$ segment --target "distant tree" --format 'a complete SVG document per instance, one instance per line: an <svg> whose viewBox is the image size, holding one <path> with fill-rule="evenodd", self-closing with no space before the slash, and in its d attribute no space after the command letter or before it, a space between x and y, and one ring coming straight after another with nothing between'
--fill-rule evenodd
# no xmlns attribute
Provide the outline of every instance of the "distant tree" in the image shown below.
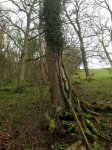
<svg viewBox="0 0 112 150"><path fill-rule="evenodd" d="M16 79L17 75L16 77L17 73L17 69L18 57L17 50L15 50L15 48L9 36L9 32L8 31L9 25L7 24L6 23L4 19L4 24L2 21L3 25L0 28L0 34L1 32L0 36L1 34L0 39L1 39L0 42L1 43L0 46L1 44L0 48L1 46L0 51L0 69L1 79L5 81L11 81L12 79Z"/></svg>
<svg viewBox="0 0 112 150"><path fill-rule="evenodd" d="M2 79L3 67L4 60L3 49L3 32L2 28L4 27L0 26L0 81Z"/></svg>
<svg viewBox="0 0 112 150"><path fill-rule="evenodd" d="M5 51L4 47L5 47L4 35L5 33L4 32L5 26L4 22L4 18L0 15L0 22L1 20L0 25L0 80L4 82L5 80L6 82L6 75L5 70L7 62L6 55L5 56Z"/></svg>
<svg viewBox="0 0 112 150"><path fill-rule="evenodd" d="M101 21L101 17L99 20L100 23L97 22L97 23L93 25L91 23L91 27L93 31L98 39L99 43L100 44L102 49L103 49L104 53L105 54L108 61L112 69L112 61L110 53L108 51L107 47L109 47L110 42L110 38L107 26L106 27L103 23L102 25L100 21Z"/></svg>
<svg viewBox="0 0 112 150"><path fill-rule="evenodd" d="M75 0L77 1L64 1L63 3L63 7L65 12L65 16L66 16L69 22L72 26L74 30L78 37L80 44L80 48L82 55L82 61L84 66L86 77L88 80L90 77L90 73L88 65L86 52L85 48L83 35L82 33L82 29L81 22L83 22L84 18L83 14L82 16L81 14L84 8L85 9L85 7L83 7L83 6L85 2L85 0L81 1ZM70 5L68 4L73 4L73 6L72 10L68 12L67 7Z"/></svg>
<svg viewBox="0 0 112 150"><path fill-rule="evenodd" d="M26 2L22 1L22 6L23 8L20 7L20 5L12 0L13 3L17 6L20 11L22 10L26 15L26 20L27 20L26 24L26 28L24 32L24 37L23 50L21 52L20 64L18 77L17 89L18 93L19 91L21 92L23 90L24 86L25 77L26 61L28 53L28 49L29 37L30 32L31 28L30 28L32 20L32 17L33 9L36 3L36 0L30 1L28 2L30 3L24 3Z"/></svg>
<svg viewBox="0 0 112 150"><path fill-rule="evenodd" d="M31 0L27 1L21 0L18 1L14 0L10 0L13 4L14 5L16 6L14 10L7 8L2 10L3 13L2 14L6 19L18 32L19 36L15 39L14 35L9 34L10 37L14 42L19 49L20 53L19 64L18 73L17 90L15 91L20 92L22 92L24 89L25 76L27 64L26 61L28 56L29 42L30 38L32 34L33 32L35 37L35 35L34 31L37 30L38 27L37 22L38 15L36 14L38 9L37 9L38 7L37 0ZM18 18L16 20L12 18L11 17L9 14L12 14Z"/></svg>
<svg viewBox="0 0 112 150"><path fill-rule="evenodd" d="M94 39L93 37L94 45L97 40L97 43L93 51L94 52L93 55L92 55L93 57L94 53L97 53L96 57L100 57L100 62L108 62L112 68L112 57L111 59L112 54L109 47L110 47L110 44L112 40L111 34L112 32L112 28L111 24L112 20L112 11L111 7L110 2L109 0L95 0L92 2L92 6L95 8L93 13L89 16L90 18L90 20L88 24L89 24L90 31L91 31L93 35L94 33ZM104 13L102 13L103 11ZM105 13L105 15L103 14Z"/></svg>
<svg viewBox="0 0 112 150"><path fill-rule="evenodd" d="M44 55L45 55L45 42L44 37L45 39L44 35L43 30L43 15L42 17L43 13L43 7L42 9L43 5L43 0L39 0L39 31L38 29L39 35L39 53L40 57ZM40 62L40 66L41 80L43 80L44 82L45 78L45 73L43 65L45 65L45 59L43 58L41 58L39 62Z"/></svg>

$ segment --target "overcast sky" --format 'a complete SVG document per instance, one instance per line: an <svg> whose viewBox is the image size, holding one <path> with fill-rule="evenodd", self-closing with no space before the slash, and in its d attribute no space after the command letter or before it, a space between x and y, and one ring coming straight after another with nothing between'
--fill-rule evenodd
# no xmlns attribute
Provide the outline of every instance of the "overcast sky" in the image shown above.
<svg viewBox="0 0 112 150"><path fill-rule="evenodd" d="M92 68L98 68L105 67L103 68L107 67L111 67L110 66L103 62L99 62L99 60L94 58L95 59L91 58L89 60L89 67ZM12 9L16 9L16 6L9 0L0 0L0 4L1 3L3 7L4 5L7 9L7 7ZM108 16L109 18L109 16L108 12L104 9L102 9L102 13L104 16ZM112 0L108 0L109 4L111 7L112 9ZM108 49L111 53L112 46L110 45ZM112 23L112 22L110 22L110 26ZM15 19L14 15L13 18ZM91 1L93 0L89 0Z"/></svg>

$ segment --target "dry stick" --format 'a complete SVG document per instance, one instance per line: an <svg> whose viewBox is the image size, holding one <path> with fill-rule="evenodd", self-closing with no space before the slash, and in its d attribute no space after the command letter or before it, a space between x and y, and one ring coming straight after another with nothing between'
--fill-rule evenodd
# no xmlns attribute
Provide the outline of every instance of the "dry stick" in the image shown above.
<svg viewBox="0 0 112 150"><path fill-rule="evenodd" d="M87 138L84 132L80 122L74 109L71 101L71 95L70 88L71 90L70 85L70 84L66 73L64 69L64 64L63 66L62 64L63 70L64 71L67 81L68 79L69 89L69 97L68 99L65 91L62 85L62 89L65 96L69 107L72 114L73 114L74 120L76 120L76 122L79 128L80 132L81 135L83 139L87 150L91 150L91 148ZM61 75L61 81L62 83L62 78L63 78ZM63 62L61 63L63 64Z"/></svg>

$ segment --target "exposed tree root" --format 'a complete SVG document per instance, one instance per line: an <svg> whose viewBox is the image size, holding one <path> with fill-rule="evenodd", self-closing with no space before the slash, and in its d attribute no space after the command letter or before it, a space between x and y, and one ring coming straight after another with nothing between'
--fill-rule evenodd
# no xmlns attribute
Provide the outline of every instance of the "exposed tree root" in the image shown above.
<svg viewBox="0 0 112 150"><path fill-rule="evenodd" d="M87 102L83 101L77 96L73 90L71 90L71 97L67 99L68 104L69 106L69 110L71 111L66 111L62 114L58 114L58 119L62 121L63 122L63 126L65 126L64 122L66 121L66 127L68 123L70 133L71 132L77 132L78 135L77 129L78 130L79 130L81 137L82 135L82 140L83 140L87 150L91 150L92 149L90 145L94 143L99 138L105 141L108 141L107 137L98 131L96 127L94 126L99 123L97 119L100 115L100 113L112 113L112 108L109 106L104 107L106 108L92 106L92 105ZM50 121L50 119L48 119L50 124L50 128L55 128L57 124L56 122L55 124L56 119L55 121ZM77 127L76 125L77 123Z"/></svg>
<svg viewBox="0 0 112 150"><path fill-rule="evenodd" d="M97 138L101 138L104 140L106 140L106 138L105 136L100 134L97 129L96 130L95 124L98 124L97 115L98 117L100 116L100 112L111 112L111 108L109 107L101 108L103 107L95 107L93 104L93 106L86 101L83 100L79 98L79 97L74 91L71 87L69 81L69 80L66 74L62 60L63 59L59 59L58 64L60 66L59 75L61 89L63 93L65 101L68 106L68 110L67 108L68 113L65 112L66 110L64 112L62 111L61 112L57 111L55 117L56 117L55 119L51 119L51 122L49 117L47 117L47 119L50 125L49 125L51 130L51 128L55 129L58 123L59 118L61 120L71 121L70 120L74 121L71 123L74 124L82 137L82 141L84 142L86 149L87 150L91 150L91 144L89 143L95 143L93 142L97 140ZM62 109L57 108L57 110L61 110Z"/></svg>

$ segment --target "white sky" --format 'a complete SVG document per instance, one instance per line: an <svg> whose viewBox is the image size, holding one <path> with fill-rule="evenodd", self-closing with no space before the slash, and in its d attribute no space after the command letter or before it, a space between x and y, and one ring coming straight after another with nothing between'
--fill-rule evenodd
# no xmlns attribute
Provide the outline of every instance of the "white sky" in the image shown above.
<svg viewBox="0 0 112 150"><path fill-rule="evenodd" d="M107 65L107 64L103 62L104 63L99 62L99 60L94 58L90 58L89 67L92 68L98 68L105 67L103 68L110 67L110 65ZM1 2L2 6L5 6L7 8L8 7L12 9L12 10L17 8L16 7L12 2L9 1L11 0L0 0L0 4ZM108 13L105 9L102 9L102 14L105 16L109 16ZM112 0L108 0L109 3L111 7L111 11L112 9ZM108 46L110 47L108 48L111 53L112 47L112 46ZM15 19L16 19L14 16L12 17ZM110 25L112 26L112 21Z"/></svg>

